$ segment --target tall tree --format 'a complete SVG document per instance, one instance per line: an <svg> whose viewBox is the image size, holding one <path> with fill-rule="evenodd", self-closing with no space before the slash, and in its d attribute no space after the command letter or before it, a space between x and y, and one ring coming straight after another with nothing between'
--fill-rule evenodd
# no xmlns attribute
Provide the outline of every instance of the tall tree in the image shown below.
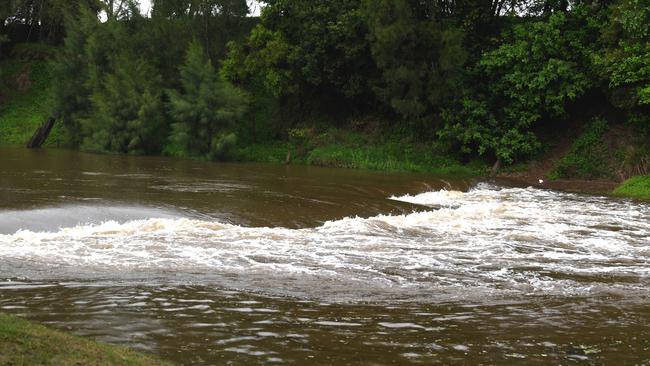
<svg viewBox="0 0 650 366"><path fill-rule="evenodd" d="M102 76L90 99L91 103L90 113L86 117L81 119L81 126L85 136L81 147L87 151L130 153L135 154L146 154L159 153L166 139L166 131L161 94L161 81L155 70L150 67L145 60L136 59L124 53L111 60L114 64L113 71Z"/></svg>
<svg viewBox="0 0 650 366"><path fill-rule="evenodd" d="M232 81L245 82L261 76L265 85L277 95L301 95L303 99L336 101L343 102L350 100L361 102L368 99L368 87L367 82L375 72L367 40L367 28L361 13L360 0L313 1L309 0L268 0L262 13L261 24L254 29L245 43L241 45L233 45L228 59L225 63L225 72Z"/></svg>
<svg viewBox="0 0 650 366"><path fill-rule="evenodd" d="M245 114L247 103L247 98L241 91L222 79L216 71L199 43L193 42L188 49L185 62L180 68L182 92L178 92L174 90L169 90L170 104L170 110L173 121L170 139L172 144L167 148L167 153L179 156L193 156L211 159L222 159L233 142L234 137L231 133L234 123Z"/></svg>
<svg viewBox="0 0 650 366"><path fill-rule="evenodd" d="M166 138L162 91L162 80L155 66L142 53L142 38L137 35L143 33L138 27L142 26L139 13L131 11L129 17L118 22L111 19L101 24L95 12L85 8L76 16L69 15L66 24L66 37L64 47L54 66L58 81L55 85L59 111L73 144L80 145L84 150L132 153L152 153L159 152Z"/></svg>
<svg viewBox="0 0 650 366"><path fill-rule="evenodd" d="M370 32L369 38L373 58L381 73L381 79L375 84L375 89L380 99L384 101L399 114L408 118L416 118L435 111L445 99L456 94L460 85L466 53L463 47L463 33L451 23L440 19L421 2L410 0L378 0L366 2L366 10Z"/></svg>

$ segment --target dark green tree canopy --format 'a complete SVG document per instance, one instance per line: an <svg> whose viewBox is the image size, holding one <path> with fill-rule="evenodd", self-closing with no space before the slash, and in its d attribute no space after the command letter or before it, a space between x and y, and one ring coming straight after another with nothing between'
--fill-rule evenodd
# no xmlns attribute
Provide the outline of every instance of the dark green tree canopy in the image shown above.
<svg viewBox="0 0 650 366"><path fill-rule="evenodd" d="M371 58L367 41L367 28L362 16L359 0L312 1L304 0L290 1L282 0L267 1L261 17L261 24L254 29L244 44L232 44L230 54L224 66L226 76L236 82L250 82L257 77L275 95L312 95L315 99L333 95L343 98L355 98L368 95L367 81L375 71Z"/></svg>
<svg viewBox="0 0 650 366"><path fill-rule="evenodd" d="M184 155L205 157L209 159L216 159L225 154L225 150L235 137L229 133L233 128L233 123L244 115L247 107L247 99L245 95L220 77L212 65L211 61L206 58L204 51L199 43L193 42L188 49L185 62L180 68L182 87L182 92L169 91L170 99L170 110L173 121L171 138L172 144L169 153L177 155Z"/></svg>
<svg viewBox="0 0 650 366"><path fill-rule="evenodd" d="M589 98L600 101L597 109L641 125L650 125L650 0L266 0L260 18L250 17L246 0L153 0L151 14L141 16L137 0L13 0L0 3L0 17L22 26L38 25L43 39L66 37L53 68L57 76L57 104L73 144L90 150L138 153L159 153L215 159L224 158L236 140L250 142L261 136L286 139L292 129L301 129L314 115L330 121L318 124L360 128L355 117L379 116L374 128L395 131L423 142L444 146L463 157L476 157L510 163L530 158L540 150L540 132L567 127L569 121L601 118L586 106Z"/></svg>

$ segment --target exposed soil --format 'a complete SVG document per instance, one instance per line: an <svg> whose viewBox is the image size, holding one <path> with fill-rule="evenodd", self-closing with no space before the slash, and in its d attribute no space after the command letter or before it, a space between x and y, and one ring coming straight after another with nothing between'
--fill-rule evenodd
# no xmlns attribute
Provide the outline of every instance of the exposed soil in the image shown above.
<svg viewBox="0 0 650 366"><path fill-rule="evenodd" d="M518 186L530 186L572 192L599 194L610 194L620 183L620 181L609 179L558 179L552 180L547 177L558 161L569 152L574 137L569 134L560 134L556 139L554 147L540 159L531 161L526 170L513 172L500 172L495 178L495 180Z"/></svg>

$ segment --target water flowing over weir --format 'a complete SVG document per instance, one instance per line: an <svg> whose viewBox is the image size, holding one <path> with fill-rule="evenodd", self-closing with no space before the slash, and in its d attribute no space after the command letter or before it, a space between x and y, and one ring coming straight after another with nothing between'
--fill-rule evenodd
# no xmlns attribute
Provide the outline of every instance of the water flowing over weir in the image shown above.
<svg viewBox="0 0 650 366"><path fill-rule="evenodd" d="M26 270L35 263L34 272L48 266L47 277L75 279L78 275L120 279L137 279L142 276L164 278L170 273L175 278L185 275L226 287L336 301L404 299L432 302L478 298L529 295L604 295L620 293L646 295L650 284L650 211L647 206L535 189L503 188L481 184L466 193L446 190L391 198L436 208L404 215L380 215L368 218L348 218L327 222L320 227L301 229L245 227L213 221L183 218L155 218L75 226L50 232L19 231L14 234L0 236L0 256Z"/></svg>
<svg viewBox="0 0 650 366"><path fill-rule="evenodd" d="M63 153L0 168L0 296L0 311L14 313L80 334L153 352L182 364L258 364L281 363L308 364L502 363L647 363L650 359L650 205L643 202L462 181L447 181L423 176L297 168L227 165L214 169L215 165L159 159L90 156L74 153ZM74 170L52 168L61 158Z"/></svg>

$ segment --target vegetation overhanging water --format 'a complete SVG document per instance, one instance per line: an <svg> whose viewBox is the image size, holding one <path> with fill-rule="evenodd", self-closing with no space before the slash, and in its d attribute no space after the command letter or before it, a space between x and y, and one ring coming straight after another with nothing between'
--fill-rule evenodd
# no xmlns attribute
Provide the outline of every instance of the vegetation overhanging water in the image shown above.
<svg viewBox="0 0 650 366"><path fill-rule="evenodd" d="M648 202L650 195L650 4L645 0L581 1L534 1L266 0L260 16L251 16L246 0L153 0L147 14L136 0L0 1L0 144L24 144L44 120L57 121L43 151L0 147L0 289L0 309L107 342L122 343L180 363L464 363L648 363ZM0 325L0 363L28 362L21 355L48 353L47 336L114 360L132 355L120 349L93 345L3 316ZM149 156L102 156L55 150L54 146L94 152ZM555 192L549 187L608 193L616 197ZM209 164L204 161L257 161L277 164ZM373 169L392 173L316 168L312 166ZM489 173L499 178L480 182Z"/></svg>

